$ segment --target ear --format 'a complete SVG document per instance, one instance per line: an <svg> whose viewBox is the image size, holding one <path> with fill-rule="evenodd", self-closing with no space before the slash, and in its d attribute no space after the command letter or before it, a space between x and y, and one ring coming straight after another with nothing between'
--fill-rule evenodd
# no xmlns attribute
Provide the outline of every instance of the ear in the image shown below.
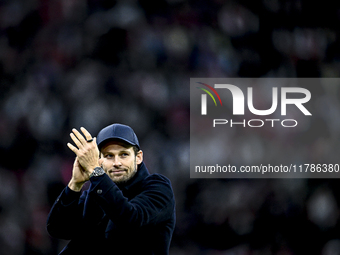
<svg viewBox="0 0 340 255"><path fill-rule="evenodd" d="M141 150L139 150L136 155L136 164L138 165L142 163L143 159L143 151Z"/></svg>

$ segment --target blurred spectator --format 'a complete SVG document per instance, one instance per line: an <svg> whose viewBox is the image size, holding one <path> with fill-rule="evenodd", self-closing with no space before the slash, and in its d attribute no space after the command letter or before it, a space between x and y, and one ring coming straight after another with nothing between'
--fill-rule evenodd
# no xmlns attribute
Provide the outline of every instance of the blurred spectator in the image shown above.
<svg viewBox="0 0 340 255"><path fill-rule="evenodd" d="M314 2L297 0L225 1L216 0L210 1L164 0L153 2L138 0L123 1L93 0L84 1L2 0L0 4L0 158L0 254L6 255L57 254L64 245L49 237L45 229L45 221L52 202L66 184L72 168L73 156L65 146L71 128L85 126L92 133L97 133L101 127L117 121L133 126L146 153L154 157L144 159L151 171L163 173L172 180L177 202L177 223L170 254L273 254L277 255L306 254L334 255L339 253L339 185L329 180L197 180L189 178L189 77L338 77L340 73L339 4L333 1ZM298 162L332 162L338 159L340 90L335 86L322 86L314 93L316 123L301 123L301 137L294 133L284 137L277 128L265 132L251 133L245 138L236 132L225 138L228 145L233 144L234 151L227 147L225 153L230 157L237 151L238 159L246 162L261 161L265 156L274 161L282 144L288 145L294 139L299 139L301 146L289 150L284 157L293 157Z"/></svg>

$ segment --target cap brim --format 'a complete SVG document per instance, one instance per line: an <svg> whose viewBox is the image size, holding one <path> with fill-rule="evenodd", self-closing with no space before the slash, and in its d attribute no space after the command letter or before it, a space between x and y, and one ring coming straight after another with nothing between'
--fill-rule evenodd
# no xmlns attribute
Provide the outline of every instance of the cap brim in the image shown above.
<svg viewBox="0 0 340 255"><path fill-rule="evenodd" d="M98 144L98 148L100 149L107 143L111 141L112 141L116 140L121 141L129 145L134 146L135 146L139 149L140 149L138 145L130 142L130 141L124 138L118 137L111 137L109 138L108 138L102 141Z"/></svg>

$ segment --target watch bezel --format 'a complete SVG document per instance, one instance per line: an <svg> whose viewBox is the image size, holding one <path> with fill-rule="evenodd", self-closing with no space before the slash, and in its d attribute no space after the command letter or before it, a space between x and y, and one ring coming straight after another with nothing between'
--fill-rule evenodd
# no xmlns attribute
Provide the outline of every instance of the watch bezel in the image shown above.
<svg viewBox="0 0 340 255"><path fill-rule="evenodd" d="M100 176L106 173L105 172L103 169L104 168L99 167L95 167L93 172L90 174L89 178L93 177L96 176L94 177Z"/></svg>

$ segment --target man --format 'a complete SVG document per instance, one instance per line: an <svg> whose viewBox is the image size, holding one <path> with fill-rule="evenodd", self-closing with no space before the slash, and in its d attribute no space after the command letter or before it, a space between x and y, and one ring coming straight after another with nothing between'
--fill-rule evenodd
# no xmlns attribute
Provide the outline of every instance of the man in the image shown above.
<svg viewBox="0 0 340 255"><path fill-rule="evenodd" d="M170 181L165 177L159 174L149 174L148 170L143 162L143 153L140 149L137 137L133 130L128 126L120 124L113 124L99 131L97 138L93 138L85 128L81 128L83 135L74 128L70 136L76 146L69 143L67 145L76 155L73 167L71 179L54 204L49 214L47 222L47 230L52 237L71 240L60 254L93 254L97 255L104 254L169 254L169 247L175 224L175 201ZM82 187L88 181L90 181L90 187L81 194Z"/></svg>

